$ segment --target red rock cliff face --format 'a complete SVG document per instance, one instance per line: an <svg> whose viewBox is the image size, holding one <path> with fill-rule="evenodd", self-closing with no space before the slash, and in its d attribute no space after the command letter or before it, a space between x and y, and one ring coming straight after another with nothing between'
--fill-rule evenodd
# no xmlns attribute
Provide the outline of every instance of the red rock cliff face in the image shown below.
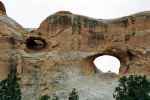
<svg viewBox="0 0 150 100"><path fill-rule="evenodd" d="M150 66L149 68L150 60L150 12L144 12L121 18L112 20L100 20L79 15L77 15L67 11L60 11L48 17L43 21L38 29L27 33L24 28L23 28L13 20L7 16L0 16L0 73L1 79L5 79L9 73L10 65L9 59L14 56L18 73L21 78L22 79L20 83L22 90L22 94L23 100L35 100L39 99L39 96L47 94L50 95L57 92L60 97L67 100L69 89L74 87L78 88L80 92L82 100L87 100L88 98L95 99L112 100L112 92L114 87L116 83L115 79L110 75L104 74L96 70L96 68L93 64L93 60L98 56L106 54L115 56L120 59L121 62L120 75L129 74L143 74L150 75ZM5 10L1 4L0 8L2 8L2 15L6 14ZM109 78L113 84L107 83L109 81L105 78Z"/></svg>
<svg viewBox="0 0 150 100"><path fill-rule="evenodd" d="M126 44L129 42L130 38L137 38L139 34L144 35L148 34L150 26L149 24L150 22L150 12L145 12L139 13L134 15L121 18L112 20L99 20L90 18L83 16L73 14L69 12L58 12L53 15L50 16L42 22L40 26L37 31L38 33L47 38L49 38L49 43L50 41L49 48L51 50L57 50L55 49L61 50L65 49L66 50L80 50L85 51L92 50L97 50L100 48L108 42L110 43L113 42L113 44L117 43ZM144 32L144 34L141 33Z"/></svg>
<svg viewBox="0 0 150 100"><path fill-rule="evenodd" d="M23 98L25 99L32 100L31 96L32 97L38 98L39 95L48 94L64 91L64 95L67 90L64 90L73 87L78 87L81 92L81 98L85 100L89 98L93 99L97 96L97 98L102 98L102 100L112 100L112 91L116 82L112 75L103 74L97 70L92 61L97 57L105 54L114 56L118 58L121 62L120 75L131 74L141 74L150 75L150 66L149 68L150 60L150 12L144 12L121 18L117 19L109 20L101 20L90 18L85 16L77 15L67 11L60 11L48 17L43 21L38 29L31 32L25 36L28 45L21 49L25 51L21 52L23 60L22 70L23 70L21 75L23 80L22 81ZM109 85L107 83L108 82L107 78L110 79L113 84ZM102 90L101 87L110 87L111 88ZM93 93L98 89L98 94L96 95ZM89 90L85 87L90 87L94 90ZM98 95L102 92L106 95ZM68 96L63 95L65 100ZM84 93L89 94L87 97ZM33 48L30 44L34 45ZM105 90L108 93L104 93ZM30 93L34 90L35 92ZM106 84L106 86L101 85ZM88 93L85 92L88 91ZM30 94L30 96L27 95Z"/></svg>
<svg viewBox="0 0 150 100"><path fill-rule="evenodd" d="M115 56L121 59L122 67L125 66L129 66L132 62L132 66L136 66L138 68L137 66L143 66L143 68L147 68L144 71L143 69L144 73L148 67L149 59L148 54L149 56L150 41L149 43L150 35L149 37L150 29L150 12L143 12L128 16L117 19L109 20L100 20L87 17L79 15L73 14L70 12L64 11L60 11L48 17L43 21L38 29L37 29L36 33L40 34L40 36L45 38L48 43L48 45L46 49L49 51L57 51L61 52L74 51L89 52L93 52L96 54L92 56L106 54L116 55ZM147 59L147 60L144 64L143 59ZM138 65L138 62L141 62L141 65ZM146 71L149 73L149 70ZM133 70L130 72L134 72Z"/></svg>

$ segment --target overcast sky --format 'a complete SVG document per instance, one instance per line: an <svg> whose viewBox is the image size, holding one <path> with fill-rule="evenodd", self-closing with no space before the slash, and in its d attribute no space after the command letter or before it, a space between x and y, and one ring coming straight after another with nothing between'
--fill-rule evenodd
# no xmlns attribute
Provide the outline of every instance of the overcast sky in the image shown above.
<svg viewBox="0 0 150 100"><path fill-rule="evenodd" d="M30 28L38 27L42 20L43 20L48 16L58 11L63 10L68 10L74 13L92 17L100 19L104 19L115 18L128 15L131 14L142 11L150 11L150 0L0 0L4 2L7 10L7 14L18 22L25 27L32 27Z"/></svg>

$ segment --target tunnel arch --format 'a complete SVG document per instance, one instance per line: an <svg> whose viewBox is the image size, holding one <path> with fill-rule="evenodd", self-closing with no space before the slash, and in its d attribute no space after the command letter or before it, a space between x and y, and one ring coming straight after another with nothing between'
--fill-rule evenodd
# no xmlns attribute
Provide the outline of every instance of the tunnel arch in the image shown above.
<svg viewBox="0 0 150 100"><path fill-rule="evenodd" d="M27 48L33 50L41 50L47 47L47 43L45 39L40 37L31 37L33 36L27 38L25 43Z"/></svg>
<svg viewBox="0 0 150 100"><path fill-rule="evenodd" d="M93 62L96 68L102 72L105 73L112 73L119 74L120 65L120 61L117 57L109 55L102 55L100 56L95 58Z"/></svg>
<svg viewBox="0 0 150 100"><path fill-rule="evenodd" d="M128 73L130 69L130 65L129 65L131 61L135 60L134 59L133 54L131 57L131 53L129 56L128 49L110 48L112 49L107 49L103 51L100 51L96 53L96 52L93 54L88 56L84 59L84 63L87 65L83 68L90 68L90 72L97 74L95 73L101 73L97 68L93 62L97 57L105 55L108 55L116 57L118 60L119 58L120 64L119 74L124 74Z"/></svg>

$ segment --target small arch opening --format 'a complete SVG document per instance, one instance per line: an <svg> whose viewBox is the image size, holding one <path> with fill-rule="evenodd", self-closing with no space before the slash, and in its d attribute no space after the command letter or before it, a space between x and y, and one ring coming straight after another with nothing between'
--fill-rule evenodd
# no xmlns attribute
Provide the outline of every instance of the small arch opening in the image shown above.
<svg viewBox="0 0 150 100"><path fill-rule="evenodd" d="M46 40L40 37L29 37L28 39L27 37L26 43L26 47L33 50L40 50L46 48L47 44L47 42L45 41Z"/></svg>
<svg viewBox="0 0 150 100"><path fill-rule="evenodd" d="M117 57L109 55L101 55L103 56L99 56L95 58L93 62L96 68L102 72L105 73L112 73L119 74L120 65L120 61Z"/></svg>

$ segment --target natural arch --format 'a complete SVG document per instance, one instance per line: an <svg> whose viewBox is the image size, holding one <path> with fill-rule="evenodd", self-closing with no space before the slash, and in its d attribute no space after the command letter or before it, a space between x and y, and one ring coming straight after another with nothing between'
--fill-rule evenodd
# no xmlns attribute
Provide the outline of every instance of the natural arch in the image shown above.
<svg viewBox="0 0 150 100"><path fill-rule="evenodd" d="M43 38L39 37L29 37L28 39L27 37L26 43L26 47L33 50L40 50L46 48L47 44L45 40Z"/></svg>
<svg viewBox="0 0 150 100"><path fill-rule="evenodd" d="M108 73L109 72L117 74L119 74L120 65L120 61L117 57L109 55L102 55L97 57L96 57L93 62L96 68L104 73Z"/></svg>

